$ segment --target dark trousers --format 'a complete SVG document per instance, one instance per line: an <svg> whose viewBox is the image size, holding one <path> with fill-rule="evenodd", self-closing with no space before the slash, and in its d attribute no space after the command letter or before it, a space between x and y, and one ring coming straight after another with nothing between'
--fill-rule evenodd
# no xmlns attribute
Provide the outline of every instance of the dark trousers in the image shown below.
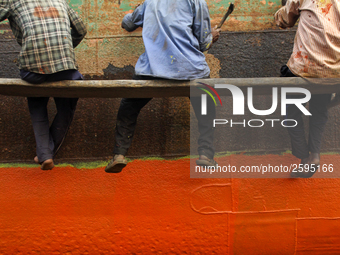
<svg viewBox="0 0 340 255"><path fill-rule="evenodd" d="M123 98L121 101L117 117L117 121L115 135L115 139L114 154L120 154L125 155L131 145L138 117L140 110L153 98ZM214 102L209 98L207 101L207 106L209 110L207 115L201 115L201 97L192 97L190 99L198 121L198 127L200 135L198 141L198 151L199 155L204 155L212 159L214 156L213 136L214 134L213 121L216 115ZM133 78L138 80L142 79L146 80L159 79L154 77L144 76L136 76Z"/></svg>
<svg viewBox="0 0 340 255"><path fill-rule="evenodd" d="M63 98L55 97L54 99L57 110L57 113L50 127L48 117L47 106L49 99L48 97L27 97L28 105L35 137L36 143L36 152L40 163L48 159L53 159L65 138L73 119L78 99L79 98ZM22 79L30 83L39 84L45 82L68 80L83 80L83 76L76 70L68 70L52 74L39 74L21 70L20 73Z"/></svg>
<svg viewBox="0 0 340 255"><path fill-rule="evenodd" d="M309 117L309 133L308 142L307 144L305 133L304 125L302 117L302 112L294 105L287 105L286 119L295 119L298 123L296 127L291 127L287 128L291 139L292 150L292 154L297 157L301 159L309 157L309 153L320 153L321 143L323 132L328 119L328 111L327 106L331 99L331 94L320 94L316 95L311 95L311 99L309 102L309 111L313 115ZM281 69L281 77L296 77L289 69L285 64Z"/></svg>

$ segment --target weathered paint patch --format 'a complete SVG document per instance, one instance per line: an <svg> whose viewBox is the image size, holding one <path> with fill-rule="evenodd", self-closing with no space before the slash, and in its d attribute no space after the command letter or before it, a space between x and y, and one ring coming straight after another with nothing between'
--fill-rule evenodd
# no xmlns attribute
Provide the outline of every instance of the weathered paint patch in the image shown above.
<svg viewBox="0 0 340 255"><path fill-rule="evenodd" d="M139 56L144 50L141 35L141 28L132 33L128 33L121 28L121 23L122 19L127 12L131 12L139 2L136 0L129 1L125 0L112 1L104 0L69 0L70 6L76 10L81 16L86 24L88 29L88 33L85 40L76 48L76 53L80 70L84 74L93 77L103 76L106 69L110 64L117 68L123 68L126 66L134 66ZM268 28L274 28L273 19L273 14L279 7L280 1L276 0L264 5L258 1L254 2L237 0L235 3L235 10L222 28L225 31L239 31L256 30ZM220 0L216 1L208 0L207 2L209 7L213 26L219 22L230 4L227 0ZM213 71L212 77L218 77L218 64L210 59L208 59ZM6 29L0 27L0 33L7 32L9 28L6 24ZM39 10L38 15L52 16L43 13L43 10Z"/></svg>
<svg viewBox="0 0 340 255"><path fill-rule="evenodd" d="M144 45L141 37L123 37L121 38L88 39L87 38L76 50L76 54L80 72L95 77L106 75L107 76L112 68L120 68L129 69L128 73L132 71L128 66L132 66L134 67L139 57L144 51ZM129 77L126 74L125 77Z"/></svg>
<svg viewBox="0 0 340 255"><path fill-rule="evenodd" d="M106 79L114 80L115 79L131 79L134 73L134 66L131 65L125 66L121 68L116 67L111 64L109 64L107 68L103 70L104 72L103 78Z"/></svg>
<svg viewBox="0 0 340 255"><path fill-rule="evenodd" d="M87 25L89 33L87 37L105 37L115 35L125 35L126 33L120 28L121 20L126 13L133 11L139 2L136 0L129 1L125 0L112 1L104 0L70 0L70 6L76 10L82 17ZM242 31L274 28L273 15L280 6L280 0L276 0L268 2L264 1L257 1L237 0L235 3L235 11L231 15L230 19L222 29L226 31ZM226 11L229 5L229 1L225 0L207 0L211 16L212 24L217 25ZM234 22L232 22L232 19L237 20L242 23L242 26L235 26ZM3 32L0 28L0 33L4 33Z"/></svg>
<svg viewBox="0 0 340 255"><path fill-rule="evenodd" d="M41 18L57 18L59 17L59 13L57 9L53 7L46 10L44 8L40 7L35 7L33 15L36 17Z"/></svg>
<svg viewBox="0 0 340 255"><path fill-rule="evenodd" d="M221 69L221 65L220 60L213 55L208 53L208 54L205 55L207 63L208 63L210 70L210 78L220 78L220 76L219 74Z"/></svg>

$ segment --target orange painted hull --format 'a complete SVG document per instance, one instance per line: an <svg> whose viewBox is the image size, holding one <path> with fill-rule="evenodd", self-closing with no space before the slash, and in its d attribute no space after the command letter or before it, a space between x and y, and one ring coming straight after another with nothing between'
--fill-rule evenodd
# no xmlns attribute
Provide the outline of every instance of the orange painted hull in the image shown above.
<svg viewBox="0 0 340 255"><path fill-rule="evenodd" d="M340 254L340 179L318 179L316 175L310 179L190 179L188 158L174 161L146 160L134 160L119 174L106 174L103 169L79 169L71 167L57 167L50 171L42 171L38 168L0 168L0 254L132 254L148 254L152 253L179 254ZM290 155L280 156L276 155L256 156L232 155L234 162L252 162L260 157L263 162L275 164L278 160L292 163L297 161ZM335 164L334 171L339 171L340 155L322 155L322 162Z"/></svg>

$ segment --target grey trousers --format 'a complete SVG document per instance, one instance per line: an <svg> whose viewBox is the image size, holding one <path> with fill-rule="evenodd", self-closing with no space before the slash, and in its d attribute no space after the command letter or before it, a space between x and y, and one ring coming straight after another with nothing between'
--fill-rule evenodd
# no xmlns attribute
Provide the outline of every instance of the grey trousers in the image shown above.
<svg viewBox="0 0 340 255"><path fill-rule="evenodd" d="M119 111L118 111L115 134L115 139L114 154L126 155L126 154L132 143L134 132L136 128L138 116L141 110L152 98L123 98L121 101ZM204 155L211 159L214 157L214 134L213 121L216 115L215 109L215 105L212 99L208 98L207 102L209 111L207 115L200 115L201 105L201 101L200 97L191 97L190 99L198 121L198 129L200 134L198 140L198 151L199 155ZM147 80L160 79L154 77L146 76L135 76L134 79L139 80Z"/></svg>
<svg viewBox="0 0 340 255"><path fill-rule="evenodd" d="M48 97L27 97L28 105L35 137L36 143L36 152L40 163L41 163L48 159L53 159L61 146L65 138L73 119L77 104L78 98L63 98L55 97L54 99L57 110L57 112L50 127L48 117L47 106L49 99ZM68 70L52 74L39 74L21 70L20 74L22 79L33 84L39 84L46 81L77 80L83 80L83 76L76 70Z"/></svg>
<svg viewBox="0 0 340 255"><path fill-rule="evenodd" d="M327 106L331 99L331 94L316 94L311 96L311 100L309 102L309 111L313 115L309 117L309 130L308 143L306 140L304 124L302 117L302 112L294 105L287 105L286 119L295 119L298 123L296 127L291 127L287 128L289 134L291 139L292 150L292 154L298 158L302 159L309 157L309 153L320 153L322 137L328 118L328 110ZM286 65L281 68L281 77L296 77L289 69ZM291 98L295 98L292 95Z"/></svg>

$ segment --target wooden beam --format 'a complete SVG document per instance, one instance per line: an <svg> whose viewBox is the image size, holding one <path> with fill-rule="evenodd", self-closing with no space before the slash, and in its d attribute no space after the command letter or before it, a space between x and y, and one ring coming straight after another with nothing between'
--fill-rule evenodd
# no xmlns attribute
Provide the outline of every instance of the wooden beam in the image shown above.
<svg viewBox="0 0 340 255"><path fill-rule="evenodd" d="M66 81L46 83L38 85L31 84L19 79L0 79L0 94L9 96L40 97L69 97L92 98L117 98L128 97L132 98L171 97L185 97L190 96L190 87L193 96L198 90L193 88L202 86L199 82L214 86L216 84L229 84L234 85L246 91L247 87L253 87L254 94L261 95L270 95L272 92L272 87L300 87L308 89L313 94L318 94L335 93L340 92L340 78L317 79L319 78L308 79L297 77L291 78L269 77L267 78L231 78L209 79L200 79L192 81L158 80L96 80L74 81ZM229 89L221 89L218 91L220 95L230 95Z"/></svg>

